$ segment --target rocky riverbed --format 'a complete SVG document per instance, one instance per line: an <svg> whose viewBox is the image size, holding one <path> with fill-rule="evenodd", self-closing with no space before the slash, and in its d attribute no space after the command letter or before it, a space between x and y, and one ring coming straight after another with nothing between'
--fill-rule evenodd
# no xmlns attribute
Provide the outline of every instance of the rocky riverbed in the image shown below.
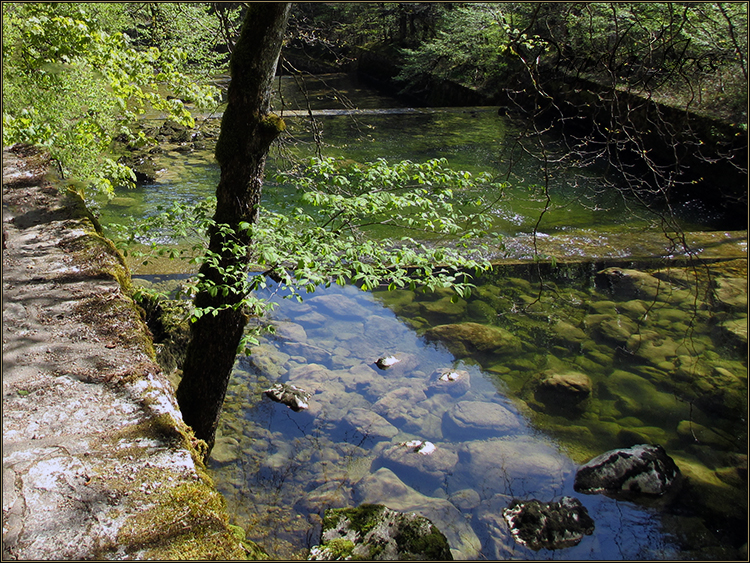
<svg viewBox="0 0 750 563"><path fill-rule="evenodd" d="M128 292L129 272L109 241L100 236L78 194L60 192L47 175L49 164L45 155L30 147L15 147L3 151L3 496L3 559L120 559L124 558L183 559L233 559L262 554L255 545L244 541L244 532L229 525L224 502L199 459L198 444L180 418L172 390L154 359L150 336Z"/></svg>

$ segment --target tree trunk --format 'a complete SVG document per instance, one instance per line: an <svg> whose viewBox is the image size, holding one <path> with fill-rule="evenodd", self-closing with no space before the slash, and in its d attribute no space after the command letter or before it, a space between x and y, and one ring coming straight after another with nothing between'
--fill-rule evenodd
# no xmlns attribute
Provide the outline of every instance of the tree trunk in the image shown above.
<svg viewBox="0 0 750 563"><path fill-rule="evenodd" d="M222 171L217 191L217 205L214 217L217 224L229 225L236 233L233 239L249 246L249 237L238 230L240 222L254 223L258 217L265 163L270 145L284 128L284 122L278 117L269 113L272 81L274 77L290 8L290 3L250 3L239 38L235 45L230 64L231 80L228 92L228 104L222 120L221 130L216 149L216 157ZM205 440L211 450L228 383L248 316L241 306L243 295L230 292L224 296L220 290L213 295L203 289L194 299L197 308L235 306L222 309L215 315L206 314L193 323L177 397L185 422L192 427L197 438ZM232 283L221 272L237 267L236 279L246 275L246 257L237 257L225 247L228 238L217 228L210 231L209 250L220 257L218 266L205 262L200 271L205 278L218 285Z"/></svg>

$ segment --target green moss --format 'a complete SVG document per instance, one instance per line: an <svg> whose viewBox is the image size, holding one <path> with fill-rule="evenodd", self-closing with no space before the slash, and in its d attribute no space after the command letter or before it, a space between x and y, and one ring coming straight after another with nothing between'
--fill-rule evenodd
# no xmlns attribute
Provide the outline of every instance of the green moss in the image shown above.
<svg viewBox="0 0 750 563"><path fill-rule="evenodd" d="M182 484L170 489L159 491L152 500L152 505L130 517L121 528L117 538L118 544L125 546L130 553L139 552L139 558L163 560L170 559L246 559L247 553L233 531L228 526L223 496L201 482Z"/></svg>
<svg viewBox="0 0 750 563"><path fill-rule="evenodd" d="M355 545L353 542L347 539L337 538L326 543L326 548L330 554L332 560L343 560L349 557L354 549Z"/></svg>
<svg viewBox="0 0 750 563"><path fill-rule="evenodd" d="M283 119L279 116L273 113L269 113L269 114L263 117L260 121L261 126L270 134L272 134L275 136L280 134L286 130L286 125Z"/></svg>
<svg viewBox="0 0 750 563"><path fill-rule="evenodd" d="M400 534L394 538L402 553L412 554L420 559L439 561L452 560L452 555L446 537L435 526L430 524L428 534L419 534L420 530L416 523L412 523L412 525L402 526Z"/></svg>

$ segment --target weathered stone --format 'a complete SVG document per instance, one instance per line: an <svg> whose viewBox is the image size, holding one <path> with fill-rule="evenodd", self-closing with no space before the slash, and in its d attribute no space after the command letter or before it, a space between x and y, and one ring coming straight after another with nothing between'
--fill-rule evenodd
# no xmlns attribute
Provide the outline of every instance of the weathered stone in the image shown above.
<svg viewBox="0 0 750 563"><path fill-rule="evenodd" d="M452 556L456 559L474 559L480 554L481 542L461 512L447 500L424 495L403 483L390 469L383 467L363 478L356 486L356 500L362 503L381 503L395 510L406 512L414 512L431 520L439 529L443 530L451 547Z"/></svg>
<svg viewBox="0 0 750 563"><path fill-rule="evenodd" d="M337 379L337 375L324 366L314 363L293 367L289 370L288 377L288 383L307 389L315 393L324 391L328 382Z"/></svg>
<svg viewBox="0 0 750 563"><path fill-rule="evenodd" d="M721 324L722 329L733 339L740 345L747 345L748 341L748 320L747 315L738 319L733 319L725 321Z"/></svg>
<svg viewBox="0 0 750 563"><path fill-rule="evenodd" d="M413 513L404 513L393 510L382 505L364 504L356 508L326 509L321 536L321 545L311 548L309 560L339 560L358 559L382 561L403 560L453 560L446 536L428 519Z"/></svg>
<svg viewBox="0 0 750 563"><path fill-rule="evenodd" d="M596 331L600 336L617 344L625 344L632 335L638 332L638 325L627 317L618 315L602 321L598 326Z"/></svg>
<svg viewBox="0 0 750 563"><path fill-rule="evenodd" d="M549 374L541 380L537 388L536 393L537 398L546 403L562 407L579 405L578 404L590 396L592 389L592 384L590 379L587 375L577 372L566 372Z"/></svg>
<svg viewBox="0 0 750 563"><path fill-rule="evenodd" d="M240 363L246 362L257 369L258 372L271 378L276 379L287 372L286 362L290 359L290 355L281 352L273 346L266 344L262 344L253 348L249 356L240 356Z"/></svg>
<svg viewBox="0 0 750 563"><path fill-rule="evenodd" d="M365 436L377 439L389 439L398 434L398 429L381 416L374 412L361 408L354 408L344 417L344 421L356 430Z"/></svg>
<svg viewBox="0 0 750 563"><path fill-rule="evenodd" d="M543 503L535 499L528 501L515 500L503 511L503 515L507 522L513 536L518 542L532 549L537 550L544 548L554 550L577 545L585 535L589 535L593 533L595 525L588 512L578 499L566 496L558 502Z"/></svg>
<svg viewBox="0 0 750 563"><path fill-rule="evenodd" d="M684 346L681 342L677 342L653 330L642 330L637 333L631 335L628 339L625 346L626 350L635 356L656 366L666 361L673 361L679 354L679 347Z"/></svg>
<svg viewBox="0 0 750 563"><path fill-rule="evenodd" d="M466 437L475 438L485 436L501 436L517 430L520 426L517 415L499 404L476 401L460 401L449 411L443 416L444 433L459 437Z"/></svg>
<svg viewBox="0 0 750 563"><path fill-rule="evenodd" d="M628 449L613 450L597 456L579 468L575 477L574 490L588 494L602 493L615 494L622 493L656 495L662 495L679 482L680 474L679 468L660 445L638 445Z"/></svg>
<svg viewBox="0 0 750 563"><path fill-rule="evenodd" d="M235 462L240 459L241 449L240 451L239 442L235 439L227 436L223 436L216 439L214 447L211 452L211 459L217 463L224 464Z"/></svg>
<svg viewBox="0 0 750 563"><path fill-rule="evenodd" d="M427 390L428 394L432 394L438 392L443 392L455 397L461 396L467 393L471 387L470 373L465 370L457 370L450 368L440 368L431 375Z"/></svg>
<svg viewBox="0 0 750 563"><path fill-rule="evenodd" d="M520 340L508 331L499 327L472 323L459 323L457 324L441 325L428 330L424 335L427 340L437 340L443 342L450 351L457 357L463 357L471 355L477 352L483 352L499 354L510 354L520 352L521 348Z"/></svg>
<svg viewBox="0 0 750 563"><path fill-rule="evenodd" d="M375 365L380 369L384 370L389 368L402 361L392 355L389 356L384 356L380 357L375 361Z"/></svg>
<svg viewBox="0 0 750 563"><path fill-rule="evenodd" d="M279 383L264 391L264 394L276 402L280 402L286 405L296 412L309 408L308 400L313 394L294 385L283 383Z"/></svg>

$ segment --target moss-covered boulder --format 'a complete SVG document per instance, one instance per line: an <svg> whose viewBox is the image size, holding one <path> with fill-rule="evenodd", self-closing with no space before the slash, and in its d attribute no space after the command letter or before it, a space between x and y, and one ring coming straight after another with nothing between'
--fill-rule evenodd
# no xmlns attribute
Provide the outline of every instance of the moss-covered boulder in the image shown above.
<svg viewBox="0 0 750 563"><path fill-rule="evenodd" d="M427 518L411 513L402 513L377 504L363 504L356 508L328 509L325 513L321 537L321 544L311 549L309 560L346 560L350 559L373 560L453 560L446 537Z"/></svg>
<svg viewBox="0 0 750 563"><path fill-rule="evenodd" d="M457 357L466 357L478 352L498 354L502 355L518 353L521 349L521 343L519 339L508 331L499 327L468 322L453 324L441 325L425 331L425 338L429 341L442 341L451 352Z"/></svg>

